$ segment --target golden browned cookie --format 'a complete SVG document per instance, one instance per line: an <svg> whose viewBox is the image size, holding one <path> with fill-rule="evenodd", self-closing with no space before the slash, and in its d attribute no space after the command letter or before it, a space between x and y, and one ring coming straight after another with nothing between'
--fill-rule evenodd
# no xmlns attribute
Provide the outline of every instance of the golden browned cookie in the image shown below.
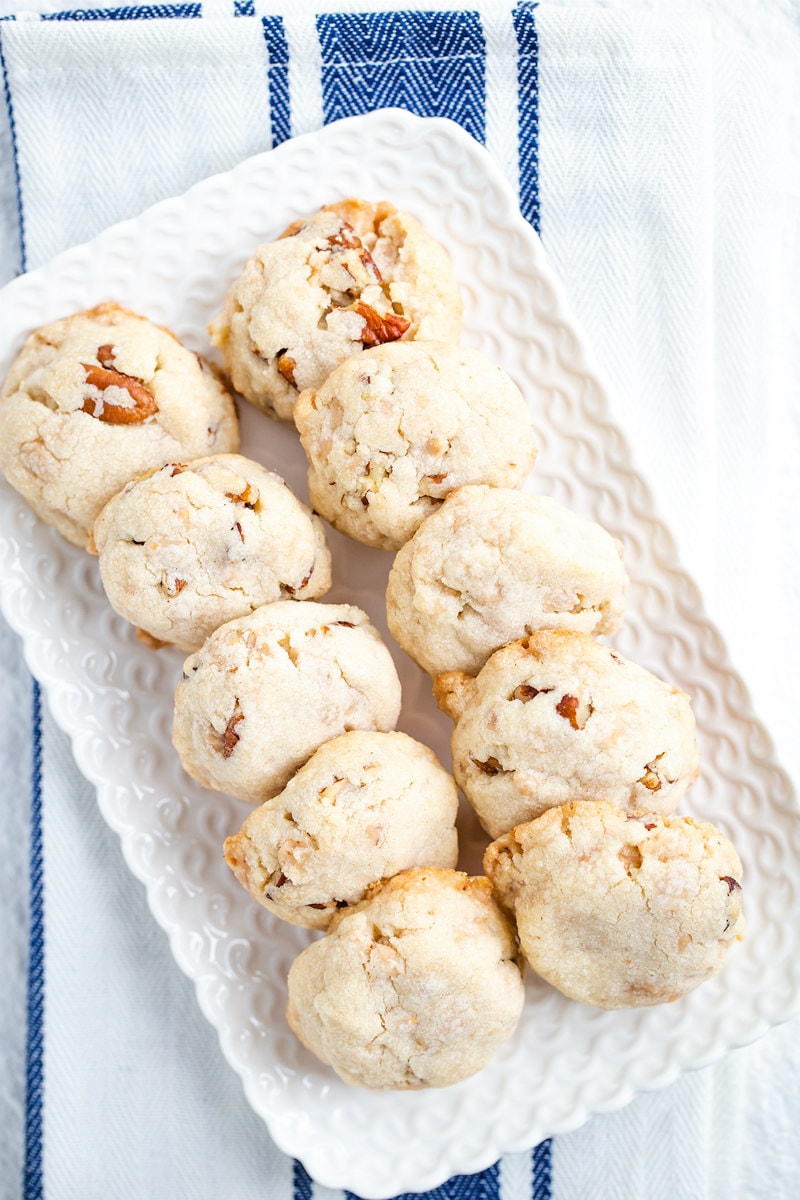
<svg viewBox="0 0 800 1200"><path fill-rule="evenodd" d="M499 487L515 487L522 482L536 458L536 448L528 408L519 390L507 374L473 349L438 343L400 343L378 347L340 365L319 388L299 396L294 416L309 463L309 493L313 507L342 532L369 545L396 551L455 488L475 482Z"/></svg>
<svg viewBox="0 0 800 1200"><path fill-rule="evenodd" d="M611 803L579 802L552 809L535 820L519 826L488 847L483 864L502 904L515 916L523 952L535 971L571 998L607 1009L658 1004L676 999L698 986L721 968L731 943L743 936L741 862L731 842L712 825L685 817L663 817L655 813L629 818Z"/></svg>
<svg viewBox="0 0 800 1200"><path fill-rule="evenodd" d="M511 489L478 485L458 488L424 522L398 553L390 574L386 597L389 629L400 645L431 676L453 669L476 675L493 651L521 636L543 628L567 628L594 635L615 633L622 620L627 580L620 543L598 525L548 498Z"/></svg>
<svg viewBox="0 0 800 1200"><path fill-rule="evenodd" d="M295 961L289 973L288 1022L299 1039L346 1082L373 1088L446 1087L486 1067L497 1047L513 1033L521 1013L524 991L513 930L495 903L487 880L452 871L420 868L407 871L368 891L366 900L334 915L328 934L308 947Z"/></svg>
<svg viewBox="0 0 800 1200"><path fill-rule="evenodd" d="M552 630L536 632L495 652L475 679L458 671L439 675L434 686L441 707L456 720L451 742L455 776L487 832L494 838L568 800L597 799L611 801L630 814L673 811L699 770L694 721L688 696L585 634Z"/></svg>
<svg viewBox="0 0 800 1200"><path fill-rule="evenodd" d="M457 341L460 334L462 303L448 254L410 214L397 211L390 203L352 199L325 206L320 212L295 222L277 241L259 246L226 296L222 312L210 325L210 333L235 387L251 402L278 417L290 421L298 391L319 386L337 365L365 348L400 339Z"/></svg>
<svg viewBox="0 0 800 1200"><path fill-rule="evenodd" d="M187 651L199 649L207 637L221 625L264 604L283 599L313 600L325 594L331 584L331 565L321 520L298 500L280 476L244 456L214 455L184 463L172 463L130 483L103 508L93 530L103 584L114 609L158 642L174 644Z"/></svg>
<svg viewBox="0 0 800 1200"><path fill-rule="evenodd" d="M355 606L279 600L223 625L184 663L184 679L176 688L173 742L185 770L206 786L257 804L277 794L322 743L351 729L392 731L400 713L401 688L392 659L367 614Z"/></svg>
<svg viewBox="0 0 800 1200"><path fill-rule="evenodd" d="M87 547L94 522L104 504L130 480L164 464L217 452L238 450L238 425L232 399L202 359L182 345L171 332L111 302L65 318L32 333L12 365L0 394L0 468L42 519L76 545Z"/></svg>
<svg viewBox="0 0 800 1200"><path fill-rule="evenodd" d="M455 822L458 804L456 785L431 750L403 733L351 731L324 743L278 795L250 813L239 833L225 841L225 857L246 890L270 911L293 924L326 929L335 911L361 901L368 886L414 866L455 867L459 850Z"/></svg>

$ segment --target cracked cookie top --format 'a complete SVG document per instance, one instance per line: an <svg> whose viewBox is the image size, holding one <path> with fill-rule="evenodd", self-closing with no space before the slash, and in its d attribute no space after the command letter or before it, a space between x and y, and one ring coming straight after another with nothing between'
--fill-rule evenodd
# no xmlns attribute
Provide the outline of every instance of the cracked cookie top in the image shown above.
<svg viewBox="0 0 800 1200"><path fill-rule="evenodd" d="M427 672L434 675L453 669L475 675L496 649L527 633L544 628L563 627L594 635L614 633L621 625L627 581L620 544L600 526L546 497L498 487L468 486L454 490L399 551L390 573L386 597L389 629L403 649Z"/></svg>
<svg viewBox="0 0 800 1200"><path fill-rule="evenodd" d="M204 785L256 804L275 796L321 744L351 729L392 731L400 713L400 684L392 659L367 614L357 607L287 600L265 605L220 627L184 665L184 678L176 689L173 742L185 771Z"/></svg>
<svg viewBox="0 0 800 1200"><path fill-rule="evenodd" d="M314 215L294 222L277 241L259 246L227 293L221 314L210 324L209 332L236 389L252 403L283 420L290 420L299 390L318 387L342 361L368 347L401 339L459 341L462 304L449 256L411 214L398 211L390 204L351 199L326 206Z"/></svg>
<svg viewBox="0 0 800 1200"><path fill-rule="evenodd" d="M589 636L565 630L538 631L495 652L475 679L460 672L445 672L434 682L437 701L456 722L451 741L455 777L488 833L495 838L552 807L574 799L611 801L629 814L672 812L699 771L694 718L688 696Z"/></svg>
<svg viewBox="0 0 800 1200"><path fill-rule="evenodd" d="M524 990L513 930L493 899L489 882L453 870L411 869L370 890L362 903L334 915L328 934L308 947L293 964L289 974L288 1022L301 1041L346 1082L373 1088L401 1089L448 1086L486 1067L497 1047L513 1033L521 1013Z"/></svg>
<svg viewBox="0 0 800 1200"><path fill-rule="evenodd" d="M722 967L730 944L743 936L741 862L731 842L713 825L684 817L665 818L655 813L629 818L612 804L601 802L569 803L513 830L487 848L483 866L501 902L515 916L522 950L534 970L570 998L608 1009L651 1005L674 1000L698 986Z"/></svg>
<svg viewBox="0 0 800 1200"><path fill-rule="evenodd" d="M238 449L239 435L233 401L202 358L183 346L171 332L111 302L44 326L30 335L10 370L0 393L0 464L10 483L21 493L40 517L72 542L86 548L94 522L104 504L131 479L171 461Z"/></svg>
<svg viewBox="0 0 800 1200"><path fill-rule="evenodd" d="M318 390L303 392L298 401L294 416L309 463L309 493L314 508L340 531L368 545L398 550L453 490L469 483L483 483L498 487L518 487L537 456L528 408L519 390L507 374L473 349L434 343L397 343L372 349L340 365Z"/></svg>
<svg viewBox="0 0 800 1200"><path fill-rule="evenodd" d="M350 731L322 745L279 794L249 814L240 832L225 842L225 857L242 885L265 907L290 923L324 929L337 911L359 902L369 885L415 866L455 868L459 844L455 826L458 802L455 784L431 750L403 733Z"/></svg>
<svg viewBox="0 0 800 1200"><path fill-rule="evenodd" d="M114 609L158 642L172 643L187 651L198 650L208 636L221 625L264 604L283 599L313 600L325 594L331 584L331 564L322 522L292 492L280 476L244 456L228 454L170 464L130 483L104 507L93 529L104 588Z"/></svg>

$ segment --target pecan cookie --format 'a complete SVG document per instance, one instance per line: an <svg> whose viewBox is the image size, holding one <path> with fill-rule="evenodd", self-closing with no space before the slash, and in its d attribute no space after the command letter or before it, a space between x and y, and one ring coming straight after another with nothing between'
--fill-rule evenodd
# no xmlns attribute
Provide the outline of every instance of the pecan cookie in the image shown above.
<svg viewBox="0 0 800 1200"><path fill-rule="evenodd" d="M397 211L390 203L352 199L325 206L321 211L290 226L277 241L260 246L228 292L221 313L208 329L236 389L254 404L281 419L290 420L299 390L317 387L345 359L371 346L400 339L459 341L462 304L448 254L409 213Z"/></svg>
<svg viewBox="0 0 800 1200"><path fill-rule="evenodd" d="M47 325L31 334L11 367L0 394L0 466L8 479L43 520L80 547L88 544L93 523L105 503L129 480L167 462L239 448L238 425L232 399L201 358L183 346L171 332L111 302Z"/></svg>
<svg viewBox="0 0 800 1200"><path fill-rule="evenodd" d="M399 551L389 577L386 599L389 629L403 649L432 676L453 669L476 675L494 650L536 629L563 627L591 634L611 634L621 625L627 581L620 544L600 526L546 497L498 487L468 486L454 490Z"/></svg>
<svg viewBox="0 0 800 1200"><path fill-rule="evenodd" d="M523 1006L524 990L513 930L495 903L487 879L449 870L411 869L369 890L361 904L334 914L328 934L308 947L295 961L289 973L288 1022L300 1041L347 1082L373 1088L403 1089L446 1086L468 1077L486 1066L499 1045L513 1034Z"/></svg>
<svg viewBox="0 0 800 1200"><path fill-rule="evenodd" d="M377 347L340 365L317 391L305 391L298 400L294 416L309 463L309 489L312 505L340 531L368 545L397 551L453 490L471 482L500 487L519 486L536 458L536 448L528 410L520 391L505 373L472 348L421 342Z"/></svg>
<svg viewBox="0 0 800 1200"><path fill-rule="evenodd" d="M225 841L225 857L242 885L267 909L293 924L326 929L336 911L361 901L368 886L414 866L455 868L459 844L455 824L458 802L455 784L431 750L403 733L350 731L322 745L277 796L250 813L239 833Z"/></svg>
<svg viewBox="0 0 800 1200"><path fill-rule="evenodd" d="M493 653L476 679L456 671L439 675L434 686L440 706L456 721L451 741L455 777L490 836L497 837L517 825L570 800L606 800L634 815L649 812L671 813L699 771L694 721L689 697L587 635L563 630L538 631Z"/></svg>
<svg viewBox="0 0 800 1200"><path fill-rule="evenodd" d="M731 842L712 825L685 817L664 818L656 814L628 817L612 804L601 802L569 803L511 831L487 849L483 864L501 902L515 916L522 950L534 970L570 998L607 1009L652 1005L678 999L721 969L731 943L743 937L741 862Z"/></svg>
<svg viewBox="0 0 800 1200"><path fill-rule="evenodd" d="M132 482L108 502L94 526L94 536L104 588L114 609L156 641L174 644L187 651L198 650L208 636L222 624L267 603L287 598L314 599L324 595L331 583L331 565L321 520L297 499L280 476L241 455L203 457L186 464L172 463Z"/></svg>
<svg viewBox="0 0 800 1200"><path fill-rule="evenodd" d="M220 627L184 665L184 679L176 688L173 742L185 770L204 785L256 804L275 796L321 744L351 729L392 731L400 714L400 683L390 655L366 614L359 607L287 600L265 605Z"/></svg>

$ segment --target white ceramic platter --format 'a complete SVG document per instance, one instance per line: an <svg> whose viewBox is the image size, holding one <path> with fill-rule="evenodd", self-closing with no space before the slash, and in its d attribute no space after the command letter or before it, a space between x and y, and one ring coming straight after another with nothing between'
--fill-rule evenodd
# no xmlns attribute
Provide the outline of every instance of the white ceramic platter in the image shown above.
<svg viewBox="0 0 800 1200"><path fill-rule="evenodd" d="M746 940L733 948L724 971L686 999L660 1008L610 1013L580 1006L528 975L526 1008L516 1035L482 1074L446 1090L385 1095L347 1087L296 1042L284 1020L289 963L314 934L278 922L242 891L221 858L221 844L249 811L238 802L203 789L183 775L170 745L172 693L182 665L178 652L146 650L104 601L95 562L40 523L4 482L0 490L0 572L3 612L23 637L30 666L44 686L56 719L72 738L77 762L97 787L99 803L172 946L248 1095L280 1147L300 1159L319 1182L375 1198L431 1187L455 1173L477 1171L501 1155L580 1124L590 1113L619 1108L639 1090L665 1086L682 1070L710 1062L792 1014L800 1004L800 823L793 795L693 584L679 568L668 531L655 517L648 489L632 467L624 438L609 416L607 402L537 237L519 214L515 197L488 154L454 124L388 110L338 123L287 143L144 213L12 283L0 295L0 375L33 327L111 297L170 327L194 349L209 352L206 328L230 282L258 243L273 238L292 220L333 199L353 194L389 200L416 213L451 252L465 299L466 340L506 368L528 397L541 449L530 485L595 518L623 540L632 581L626 624L614 641L622 651L692 694L698 721L703 771L682 809L714 822L734 839L745 865ZM328 600L359 603L384 630L383 591L391 557L331 534L336 585ZM242 405L243 451L277 469L305 496L303 457L295 432ZM433 746L447 763L449 724L434 708L428 681L391 641L404 686L403 729ZM476 870L486 839L464 813L462 866Z"/></svg>

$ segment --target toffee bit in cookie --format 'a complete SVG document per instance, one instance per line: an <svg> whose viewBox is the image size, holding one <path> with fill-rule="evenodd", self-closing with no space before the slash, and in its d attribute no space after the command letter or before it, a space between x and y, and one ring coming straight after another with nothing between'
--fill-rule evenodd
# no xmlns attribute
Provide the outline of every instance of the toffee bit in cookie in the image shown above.
<svg viewBox="0 0 800 1200"><path fill-rule="evenodd" d="M244 543L245 539L240 522L237 521L232 528L236 530L242 542Z"/></svg>
<svg viewBox="0 0 800 1200"><path fill-rule="evenodd" d="M660 778L652 769L648 767L643 776L637 781L650 791L659 791L662 785Z"/></svg>
<svg viewBox="0 0 800 1200"><path fill-rule="evenodd" d="M281 349L278 353L276 361L276 365L279 372L286 381L293 386L296 386L295 373L297 364L295 359L287 353L286 349Z"/></svg>
<svg viewBox="0 0 800 1200"><path fill-rule="evenodd" d="M639 869L642 865L642 854L638 846L626 843L622 844L617 856L622 863L627 871L631 869Z"/></svg>
<svg viewBox="0 0 800 1200"><path fill-rule="evenodd" d="M719 881L727 883L729 894L737 890L741 890L741 884L735 879L729 876L721 876Z"/></svg>
<svg viewBox="0 0 800 1200"><path fill-rule="evenodd" d="M509 700L518 700L523 702L527 702L533 699L540 694L548 694L554 690L551 688L537 688L529 684L520 684L511 694Z"/></svg>
<svg viewBox="0 0 800 1200"><path fill-rule="evenodd" d="M283 585L286 592L293 595L302 590L307 586L313 573L313 566L306 574L299 584L292 586L287 584Z"/></svg>
<svg viewBox="0 0 800 1200"><path fill-rule="evenodd" d="M259 501L259 494L257 489L248 483L240 492L234 492L226 491L225 494L227 498L243 504L247 507L254 510L256 509Z"/></svg>
<svg viewBox="0 0 800 1200"><path fill-rule="evenodd" d="M473 757L471 759L483 774L493 776L502 773L504 769L499 761L494 756L490 756L487 760L483 761L478 760Z"/></svg>
<svg viewBox="0 0 800 1200"><path fill-rule="evenodd" d="M240 739L240 735L237 731L237 727L244 718L244 714L237 709L227 723L224 735L222 749L222 755L224 759L230 758L234 751L236 746Z"/></svg>
<svg viewBox="0 0 800 1200"><path fill-rule="evenodd" d="M577 730L581 728L578 721L578 717L579 699L571 694L565 694L556 705L556 710L561 717L568 720L573 729Z"/></svg>

